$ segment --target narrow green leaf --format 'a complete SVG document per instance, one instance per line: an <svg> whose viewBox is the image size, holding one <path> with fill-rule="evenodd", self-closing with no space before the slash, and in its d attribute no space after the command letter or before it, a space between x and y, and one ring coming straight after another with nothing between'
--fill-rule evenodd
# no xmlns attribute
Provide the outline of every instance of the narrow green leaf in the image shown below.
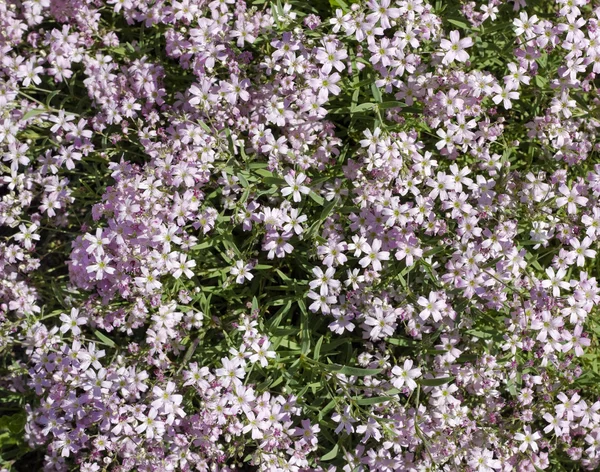
<svg viewBox="0 0 600 472"><path fill-rule="evenodd" d="M467 331L468 335L474 336L480 339L489 339L493 337L494 333L487 332L475 329L472 329Z"/></svg>
<svg viewBox="0 0 600 472"><path fill-rule="evenodd" d="M339 447L337 443L328 453L322 456L321 460L326 461L330 461L336 458L338 454Z"/></svg>
<svg viewBox="0 0 600 472"><path fill-rule="evenodd" d="M407 105L405 103L397 101L386 101L388 102L383 102L377 105L380 110L386 109L406 107Z"/></svg>
<svg viewBox="0 0 600 472"><path fill-rule="evenodd" d="M366 103L363 103L351 108L351 114L359 113L361 112L373 110L375 106L375 103L371 103L370 102Z"/></svg>
<svg viewBox="0 0 600 472"><path fill-rule="evenodd" d="M285 184L286 182L283 178L273 177L264 177L262 182L268 185L273 185L280 186Z"/></svg>
<svg viewBox="0 0 600 472"><path fill-rule="evenodd" d="M284 282L287 282L291 280L290 278L279 269L275 269L275 271Z"/></svg>
<svg viewBox="0 0 600 472"><path fill-rule="evenodd" d="M270 269L274 266L270 265L264 264L258 264L254 266L255 271L256 270L265 270Z"/></svg>
<svg viewBox="0 0 600 472"><path fill-rule="evenodd" d="M470 29L468 24L462 21L453 19L448 19L447 21L452 24L462 29L468 30L469 29Z"/></svg>
<svg viewBox="0 0 600 472"><path fill-rule="evenodd" d="M394 400L394 398L393 397L385 396L379 396L375 397L359 398L355 399L355 400L357 404L362 406L373 405L382 403Z"/></svg>
<svg viewBox="0 0 600 472"><path fill-rule="evenodd" d="M249 187L249 183L245 176L240 172L236 172L238 173L234 174L238 177L240 182L244 188L245 188Z"/></svg>
<svg viewBox="0 0 600 472"><path fill-rule="evenodd" d="M303 300L298 300L298 305L300 309L301 313L301 318L300 322L301 326L301 342L302 354L307 354L310 350L310 337L309 314L305 304Z"/></svg>
<svg viewBox="0 0 600 472"><path fill-rule="evenodd" d="M375 83L376 82L372 82L371 85L371 89L373 97L374 98L376 102L381 103L382 101L382 97L381 92Z"/></svg>
<svg viewBox="0 0 600 472"><path fill-rule="evenodd" d="M267 178L269 177L273 177L273 176L272 172L262 168L258 168L254 170L255 172L263 177Z"/></svg>
<svg viewBox="0 0 600 472"><path fill-rule="evenodd" d="M182 368L186 366L191 359L201 339L197 338L196 338L189 346L179 367L178 372L182 370Z"/></svg>
<svg viewBox="0 0 600 472"><path fill-rule="evenodd" d="M334 8L339 7L341 8L344 13L347 13L349 10L349 8L347 4L342 0L329 0L330 6Z"/></svg>
<svg viewBox="0 0 600 472"><path fill-rule="evenodd" d="M113 348L117 345L112 341L112 340L98 330L94 331L95 336L99 339L106 345Z"/></svg>
<svg viewBox="0 0 600 472"><path fill-rule="evenodd" d="M335 198L325 204L322 211L320 216L320 220L323 221L329 216L336 204L337 204L338 200L339 199Z"/></svg>
<svg viewBox="0 0 600 472"><path fill-rule="evenodd" d="M346 344L350 341L346 338L336 338L329 342L324 344L321 348L321 352L326 353L332 351L341 345Z"/></svg>
<svg viewBox="0 0 600 472"><path fill-rule="evenodd" d="M315 346L314 351L313 358L318 361L320 356L320 353L324 338L324 336L321 336L317 342Z"/></svg>
<svg viewBox="0 0 600 472"><path fill-rule="evenodd" d="M23 115L23 120L27 120L48 112L44 109L32 109Z"/></svg>
<svg viewBox="0 0 600 472"><path fill-rule="evenodd" d="M323 205L324 203L324 199L313 191L311 190L309 194L309 197L313 200L320 205Z"/></svg>
<svg viewBox="0 0 600 472"><path fill-rule="evenodd" d="M324 418L325 414L332 410L335 406L337 402L336 398L334 398L323 407L319 409L318 419L320 421Z"/></svg>
<svg viewBox="0 0 600 472"><path fill-rule="evenodd" d="M451 376L449 377L438 378L428 379L420 379L420 384L424 386L434 387L443 385L452 381L455 377Z"/></svg>

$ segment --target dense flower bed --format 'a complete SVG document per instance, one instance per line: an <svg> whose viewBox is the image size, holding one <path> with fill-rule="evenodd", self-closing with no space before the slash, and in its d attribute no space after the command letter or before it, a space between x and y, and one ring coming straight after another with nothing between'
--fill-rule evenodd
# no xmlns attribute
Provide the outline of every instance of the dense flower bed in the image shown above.
<svg viewBox="0 0 600 472"><path fill-rule="evenodd" d="M112 471L477 471L596 470L600 469L599 303L600 175L599 140L600 5L591 0L430 0L309 1L221 0L0 0L0 303L0 466L1 470Z"/></svg>

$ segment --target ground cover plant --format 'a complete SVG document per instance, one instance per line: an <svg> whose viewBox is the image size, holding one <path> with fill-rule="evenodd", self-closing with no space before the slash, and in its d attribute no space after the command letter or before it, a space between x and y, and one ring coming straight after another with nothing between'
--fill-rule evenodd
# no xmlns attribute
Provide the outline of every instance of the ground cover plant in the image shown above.
<svg viewBox="0 0 600 472"><path fill-rule="evenodd" d="M96 471L571 471L600 469L599 241L600 237L600 94L600 2L587 0L429 0L311 1L219 0L0 0L0 470Z"/></svg>

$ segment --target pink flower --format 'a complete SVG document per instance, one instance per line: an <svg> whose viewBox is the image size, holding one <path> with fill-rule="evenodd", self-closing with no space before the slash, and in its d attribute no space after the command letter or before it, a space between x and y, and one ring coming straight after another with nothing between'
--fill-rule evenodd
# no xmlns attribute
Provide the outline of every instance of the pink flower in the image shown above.
<svg viewBox="0 0 600 472"><path fill-rule="evenodd" d="M387 251L380 251L382 244L381 240L374 239L371 245L365 243L364 247L366 256L359 260L359 263L364 269L370 265L372 265L374 271L380 271L382 267L381 261L385 261L389 260L390 253Z"/></svg>
<svg viewBox="0 0 600 472"><path fill-rule="evenodd" d="M525 452L529 447L533 452L537 452L539 448L536 441L542 437L539 432L532 433L531 427L527 425L523 429L523 433L517 433L514 435L514 439L521 442L519 449L521 452Z"/></svg>
<svg viewBox="0 0 600 472"><path fill-rule="evenodd" d="M495 104L499 104L502 103L505 109L512 109L512 104L511 100L518 100L520 95L509 83L503 88L498 85L495 89L496 95L492 99Z"/></svg>
<svg viewBox="0 0 600 472"><path fill-rule="evenodd" d="M40 235L36 233L39 227L35 222L28 227L24 224L20 224L19 227L20 232L14 235L14 239L17 241L22 242L23 247L26 249L30 249L33 247L34 241L40 241Z"/></svg>
<svg viewBox="0 0 600 472"><path fill-rule="evenodd" d="M444 300L438 298L438 294L435 292L430 292L429 297L427 298L421 296L417 301L417 304L424 308L419 312L419 317L424 320L426 320L431 316L435 322L439 322L442 318L442 310L446 309L446 304Z"/></svg>
<svg viewBox="0 0 600 472"><path fill-rule="evenodd" d="M115 268L110 266L111 259L107 255L103 256L97 255L95 257L95 264L91 264L90 266L86 267L86 271L89 273L95 272L95 280L102 280L105 273L111 275L115 273Z"/></svg>
<svg viewBox="0 0 600 472"><path fill-rule="evenodd" d="M87 324L87 318L79 316L79 310L75 308L72 308L70 314L71 315L61 314L59 319L64 323L59 330L64 334L70 330L74 336L78 336L82 332L79 326Z"/></svg>
<svg viewBox="0 0 600 472"><path fill-rule="evenodd" d="M460 35L458 31L455 30L450 33L450 40L442 39L440 43L441 48L446 52L442 61L446 66L456 60L460 62L466 62L469 58L469 54L464 50L473 45L472 39L468 37L466 38L460 39Z"/></svg>
<svg viewBox="0 0 600 472"><path fill-rule="evenodd" d="M404 360L403 368L397 365L392 368L391 372L394 377L392 381L393 386L398 389L401 389L405 386L411 391L417 388L417 384L414 379L421 376L421 368L412 368L413 364L413 361L409 359Z"/></svg>
<svg viewBox="0 0 600 472"><path fill-rule="evenodd" d="M592 245L592 239L587 236L580 242L577 238L571 238L568 243L574 248L571 252L576 259L577 266L582 267L585 262L585 258L594 258L596 255L596 251L588 248Z"/></svg>
<svg viewBox="0 0 600 472"><path fill-rule="evenodd" d="M87 233L82 238L90 243L86 250L89 253L95 253L101 257L104 253L104 247L110 243L110 239L107 237L103 237L103 228L97 228L95 236L91 234Z"/></svg>
<svg viewBox="0 0 600 472"><path fill-rule="evenodd" d="M535 33L533 29L538 20L536 15L529 17L526 11L522 11L519 18L513 20L513 24L515 27L515 35L519 36L524 34L527 39L535 38Z"/></svg>
<svg viewBox="0 0 600 472"><path fill-rule="evenodd" d="M396 327L396 314L392 311L385 312L379 307L375 307L374 312L368 314L365 318L364 324L371 327L369 333L370 339L375 340L391 336L393 335Z"/></svg>
<svg viewBox="0 0 600 472"><path fill-rule="evenodd" d="M310 420L306 419L301 421L302 427L296 427L294 434L301 437L301 440L309 444L314 447L317 445L318 441L316 433L320 432L320 425L311 425Z"/></svg>
<svg viewBox="0 0 600 472"><path fill-rule="evenodd" d="M320 288L321 295L328 295L330 287L334 291L340 287L341 283L333 278L335 274L335 268L329 267L324 273L320 267L314 267L312 271L317 278L309 283L310 289Z"/></svg>
<svg viewBox="0 0 600 472"><path fill-rule="evenodd" d="M565 185L560 185L559 192L564 196L556 198L556 203L559 208L567 204L567 210L569 214L575 214L577 211L577 205L581 206L585 206L588 200L586 197L581 196L574 185L572 189L570 189Z"/></svg>
<svg viewBox="0 0 600 472"><path fill-rule="evenodd" d="M310 193L310 188L302 184L306 179L306 175L302 173L299 173L295 176L293 172L289 172L284 178L287 183L288 183L289 187L283 188L281 192L283 196L287 196L292 194L294 202L301 202L301 194L307 195L306 194Z"/></svg>
<svg viewBox="0 0 600 472"><path fill-rule="evenodd" d="M269 351L270 344L270 340L264 339L260 345L257 341L250 346L255 352L249 356L249 360L253 363L260 362L262 367L266 367L268 364L268 360L276 357L275 351Z"/></svg>
<svg viewBox="0 0 600 472"><path fill-rule="evenodd" d="M235 264L230 270L230 273L236 277L236 282L241 285L246 280L251 281L255 276L249 272L254 267L250 264L244 264L244 261L238 260Z"/></svg>
<svg viewBox="0 0 600 472"><path fill-rule="evenodd" d="M148 439L158 438L162 437L165 430L164 422L157 419L158 411L154 408L150 408L149 414L141 416L141 423L134 430L139 434L144 433Z"/></svg>
<svg viewBox="0 0 600 472"><path fill-rule="evenodd" d="M175 393L176 385L172 381L168 381L164 389L158 386L154 386L152 392L156 398L151 404L153 408L160 411L161 409L166 414L176 413L182 417L186 415L179 406L183 400L183 396Z"/></svg>

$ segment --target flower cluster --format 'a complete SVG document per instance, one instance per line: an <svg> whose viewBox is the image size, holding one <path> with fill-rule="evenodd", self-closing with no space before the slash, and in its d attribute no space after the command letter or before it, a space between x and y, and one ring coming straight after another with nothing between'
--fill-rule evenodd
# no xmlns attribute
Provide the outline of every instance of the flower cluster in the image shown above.
<svg viewBox="0 0 600 472"><path fill-rule="evenodd" d="M0 3L0 226L0 386L22 400L6 402L25 425L9 430L22 451L44 448L42 469L61 471L233 470L244 463L263 471L404 470L533 471L571 463L590 471L600 468L600 374L597 370L598 243L600 239L600 183L597 75L600 70L600 8L587 0L538 2L387 0L273 3L226 0L138 1L44 0ZM15 451L8 466L33 467Z"/></svg>

